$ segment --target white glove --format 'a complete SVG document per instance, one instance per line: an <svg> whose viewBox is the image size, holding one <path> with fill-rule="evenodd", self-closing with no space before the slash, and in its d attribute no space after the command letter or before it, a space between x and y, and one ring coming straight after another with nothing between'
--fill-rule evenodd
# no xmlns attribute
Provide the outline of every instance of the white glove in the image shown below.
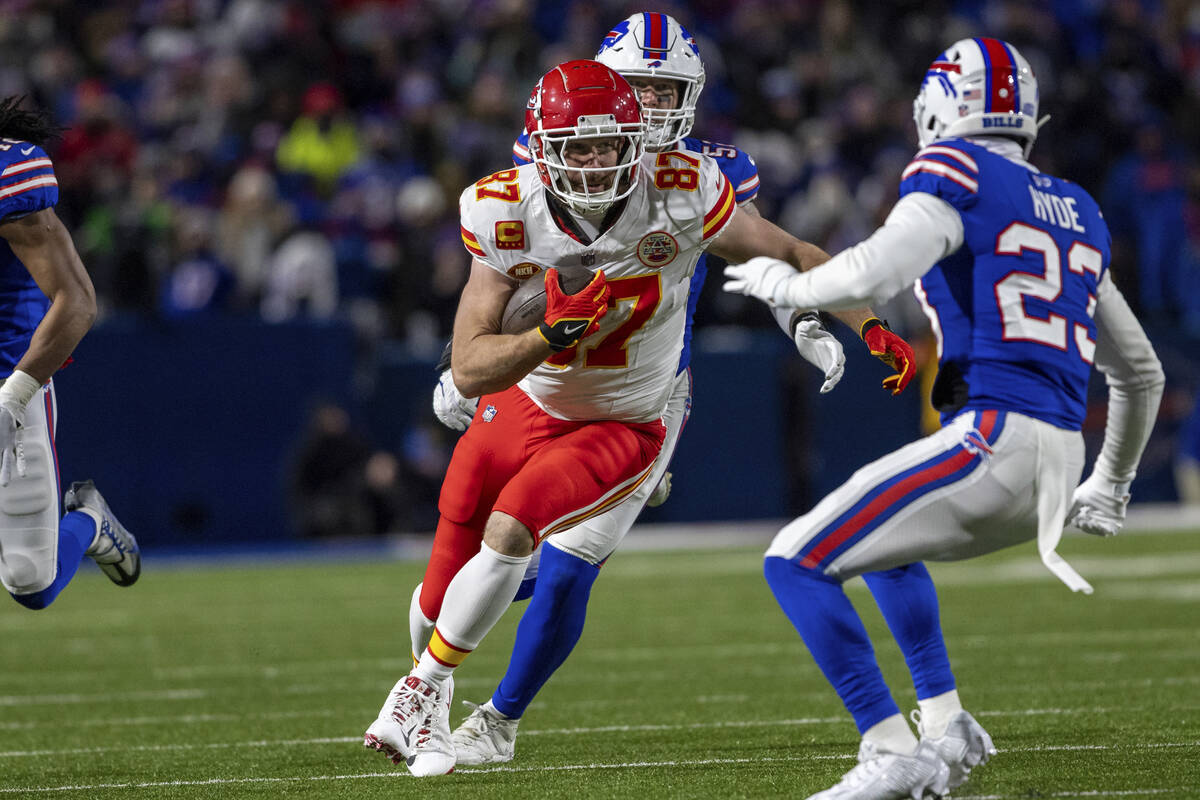
<svg viewBox="0 0 1200 800"><path fill-rule="evenodd" d="M11 480L14 463L19 477L26 477L26 462L23 446L21 429L26 409L33 396L41 387L40 382L21 370L14 370L0 388L0 486L7 486Z"/></svg>
<svg viewBox="0 0 1200 800"><path fill-rule="evenodd" d="M826 379L820 389L821 394L829 392L840 380L844 373L845 357L842 345L836 337L821 326L820 320L812 316L808 316L801 319L796 326L793 339L801 356L807 361L822 371Z"/></svg>
<svg viewBox="0 0 1200 800"><path fill-rule="evenodd" d="M1086 533L1101 536L1113 536L1119 532L1125 520L1127 505L1130 499L1129 482L1115 483L1102 477L1093 471L1089 478L1078 486L1073 493L1072 501L1067 517L1067 524L1073 525Z"/></svg>
<svg viewBox="0 0 1200 800"><path fill-rule="evenodd" d="M19 477L26 477L26 464L22 441L20 425L7 406L0 406L0 487L6 487L10 483L14 462Z"/></svg>
<svg viewBox="0 0 1200 800"><path fill-rule="evenodd" d="M465 431L471 422L478 405L478 398L465 398L454 384L451 370L447 369L442 372L438 383L434 390L432 403L434 412L441 423L454 430Z"/></svg>
<svg viewBox="0 0 1200 800"><path fill-rule="evenodd" d="M724 291L736 294L751 296L776 306L792 305L786 301L786 286L791 278L799 274L795 268L786 262L771 257L757 256L742 264L726 266L724 272L727 279L723 286Z"/></svg>

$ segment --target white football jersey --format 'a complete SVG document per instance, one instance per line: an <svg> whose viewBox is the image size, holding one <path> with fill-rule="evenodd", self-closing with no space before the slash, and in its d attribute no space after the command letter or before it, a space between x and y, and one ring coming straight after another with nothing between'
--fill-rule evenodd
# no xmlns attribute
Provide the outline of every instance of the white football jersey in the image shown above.
<svg viewBox="0 0 1200 800"><path fill-rule="evenodd" d="M535 164L500 171L469 186L460 197L462 240L474 259L518 280L544 280L543 271L550 267L581 266L604 271L612 295L598 331L572 347L547 359L517 384L546 413L562 419L610 419L643 423L659 418L669 396L682 348L690 278L704 249L725 229L737 209L733 187L712 159L694 152L645 153L636 174L637 186L617 220L590 245L569 219L560 226L550 208Z"/></svg>

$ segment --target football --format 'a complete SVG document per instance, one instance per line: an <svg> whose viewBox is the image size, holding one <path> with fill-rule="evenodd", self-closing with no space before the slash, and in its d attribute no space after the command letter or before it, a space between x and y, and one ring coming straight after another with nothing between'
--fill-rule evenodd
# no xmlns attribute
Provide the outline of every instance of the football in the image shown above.
<svg viewBox="0 0 1200 800"><path fill-rule="evenodd" d="M515 334L527 331L541 323L544 318L546 306L545 287L545 272L539 272L522 282L508 302L502 318L501 333L506 334ZM559 285L566 294L575 294L588 284L594 276L593 271L581 266L557 267L559 275Z"/></svg>

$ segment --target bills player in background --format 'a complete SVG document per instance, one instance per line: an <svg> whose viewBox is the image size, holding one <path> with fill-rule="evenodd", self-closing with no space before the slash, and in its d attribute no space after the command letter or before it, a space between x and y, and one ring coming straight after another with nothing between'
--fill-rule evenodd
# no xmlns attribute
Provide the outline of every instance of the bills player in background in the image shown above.
<svg viewBox="0 0 1200 800"><path fill-rule="evenodd" d="M134 538L120 525L91 481L73 483L63 499L67 514L60 511L58 464L55 450L56 398L52 375L65 363L96 317L95 291L66 229L53 210L59 191L52 164L42 145L59 132L44 113L20 108L21 98L0 100L0 238L0 368L4 379L0 389L0 582L19 604L34 610L49 606L70 581L85 555L94 559L109 578L122 587L132 584L140 575L140 554Z"/></svg>
<svg viewBox="0 0 1200 800"><path fill-rule="evenodd" d="M913 108L921 149L902 174L899 201L882 227L866 240L803 276L782 262L762 258L726 269L726 288L784 307L837 309L886 300L911 285L938 335L939 372L931 397L945 427L864 467L807 514L782 529L766 553L764 573L777 599L843 701L863 735L858 765L818 798L900 798L954 788L995 751L989 736L960 703L940 627L935 589L920 560L958 560L1035 539L1045 565L1073 590L1091 593L1091 586L1055 552L1065 521L1100 537L1116 534L1123 524L1131 483L1155 419L1165 377L1150 343L1110 277L1110 234L1096 202L1081 187L1033 168L1026 159L1038 132L1038 85L1027 63L1014 47L997 39L975 38L955 42L929 67ZM894 576L891 591L871 589L910 667L918 694L917 740L884 684L864 627L842 589L843 580L875 570ZM1083 423L1088 379L1093 364L1105 375L1110 393L1104 442L1087 480L1078 484L1084 465Z"/></svg>
<svg viewBox="0 0 1200 800"><path fill-rule="evenodd" d="M619 74L597 61L578 60L555 66L533 88L525 116L534 163L492 174L467 187L460 199L463 243L475 259L456 314L452 359L453 380L466 396L482 395L476 419L456 445L438 503L441 516L418 598L422 614L436 626L414 670L396 683L363 740L420 776L446 773L457 763L448 723L453 673L510 605L538 543L614 507L646 481L667 433L661 416L675 388L687 314L688 293L696 262L706 249L733 262L766 254L807 270L829 258L821 249L796 239L761 217L738 212L733 186L709 156L680 152L644 153L644 124L636 94ZM547 300L543 323L524 334L500 334L502 314L520 279L544 280ZM590 284L572 296L559 290L556 267L583 264L600 266ZM872 316L866 309L839 312L838 318L857 329ZM897 337L890 344L900 356L909 346Z"/></svg>
<svg viewBox="0 0 1200 800"><path fill-rule="evenodd" d="M521 620L508 669L489 701L477 707L452 735L459 766L510 761L514 755L517 724L536 694L569 655L582 634L590 590L602 566L632 526L644 506L661 504L670 490L668 466L691 407L690 347L693 315L707 271L707 255L701 255L691 280L683 345L672 394L664 415L668 435L649 478L629 499L604 514L552 537L535 552L536 586L528 573L517 600L532 592L532 600ZM663 13L637 13L615 25L603 40L595 59L621 74L638 94L646 125L646 151L658 153L675 150L711 156L733 187L739 211L759 215L753 203L759 187L758 169L750 156L734 147L689 136L705 78L704 66L693 38L675 19ZM801 319L789 311L777 320L790 332L802 356L821 370L825 379L820 392L829 392L840 379L845 364L841 344L812 316ZM461 400L448 369L443 372L434 399L435 412L448 427L463 430L471 421L477 399ZM414 652L419 653L427 642L431 625L423 620L418 602L413 601ZM530 163L529 131L523 131L514 146L513 161L518 165Z"/></svg>

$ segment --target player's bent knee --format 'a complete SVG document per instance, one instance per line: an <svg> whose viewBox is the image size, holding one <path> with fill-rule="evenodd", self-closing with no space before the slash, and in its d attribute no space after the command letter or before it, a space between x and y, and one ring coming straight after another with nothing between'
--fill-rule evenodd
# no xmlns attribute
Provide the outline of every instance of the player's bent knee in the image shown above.
<svg viewBox="0 0 1200 800"><path fill-rule="evenodd" d="M0 561L0 577L6 589L24 605L33 608L18 596L29 597L38 593L50 586L57 573L57 566L53 559L34 559L23 553L7 552ZM29 602L37 602L32 597Z"/></svg>
<svg viewBox="0 0 1200 800"><path fill-rule="evenodd" d="M798 580L815 580L827 583L842 583L837 578L827 575L818 569L804 565L794 559L768 554L764 559L763 569L765 577L769 585L774 586Z"/></svg>
<svg viewBox="0 0 1200 800"><path fill-rule="evenodd" d="M502 512L493 512L488 520L483 539L484 543L497 552L509 556L523 557L532 554L535 542L534 534L521 522Z"/></svg>

